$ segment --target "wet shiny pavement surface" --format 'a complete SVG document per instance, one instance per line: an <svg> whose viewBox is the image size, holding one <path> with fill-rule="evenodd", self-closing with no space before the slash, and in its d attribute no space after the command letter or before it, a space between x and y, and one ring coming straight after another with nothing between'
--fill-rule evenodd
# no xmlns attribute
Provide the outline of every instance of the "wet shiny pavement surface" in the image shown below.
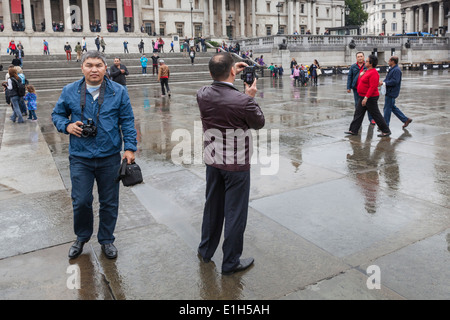
<svg viewBox="0 0 450 320"><path fill-rule="evenodd" d="M38 92L38 121L19 125L8 120L12 110L2 102L0 109L0 299L297 299L450 299L450 129L448 125L450 112L450 77L447 70L405 73L397 106L414 121L404 131L400 121L392 115L390 138L378 138L376 129L365 120L360 135L349 137L344 136L353 116L353 98L345 91L346 79L342 76L321 78L317 87L294 87L287 76L280 80L260 79L257 99L266 117L265 133L274 143L268 145L268 153L262 139L252 171L249 216L245 236L243 257L255 257L255 264L249 270L229 276L221 276L221 246L209 264L201 263L196 255L199 241L205 188L205 166L198 163L199 144L195 144L200 122L195 93L205 82L171 84L172 98L161 98L159 86L129 87L138 132L139 148L136 161L142 167L145 183L131 188L121 187L120 210L115 235L119 254L116 260L106 260L94 235L79 258L69 261L66 254L74 240L68 162L68 136L56 132L49 115L61 90ZM181 140L191 138L192 147L183 164L174 163ZM74 288L76 274L81 275L79 288ZM279 155L273 154L278 140ZM98 209L96 192L94 210ZM378 104L383 108L382 96Z"/></svg>

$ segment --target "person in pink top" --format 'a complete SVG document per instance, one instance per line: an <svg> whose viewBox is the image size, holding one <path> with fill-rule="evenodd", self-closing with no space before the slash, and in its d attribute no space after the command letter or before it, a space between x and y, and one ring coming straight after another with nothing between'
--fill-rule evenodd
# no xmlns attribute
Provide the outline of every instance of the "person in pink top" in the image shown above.
<svg viewBox="0 0 450 320"><path fill-rule="evenodd" d="M347 134L357 135L363 121L366 111L369 111L379 128L381 132L378 136L383 137L389 136L391 132L379 110L378 106L379 92L378 93L379 76L378 72L375 68L378 63L378 58L374 55L369 55L365 63L365 65L367 70L363 70L359 75L357 90L359 96L359 100L354 115L353 120L350 125L349 131L344 132Z"/></svg>

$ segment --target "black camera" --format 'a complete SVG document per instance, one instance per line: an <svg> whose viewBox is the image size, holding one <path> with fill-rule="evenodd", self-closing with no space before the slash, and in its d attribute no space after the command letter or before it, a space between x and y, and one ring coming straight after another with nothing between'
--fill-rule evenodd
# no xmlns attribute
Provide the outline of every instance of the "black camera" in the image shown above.
<svg viewBox="0 0 450 320"><path fill-rule="evenodd" d="M249 66L245 67L241 75L241 79L246 83L249 85L252 85L253 83L258 77L256 73L256 69L255 66Z"/></svg>
<svg viewBox="0 0 450 320"><path fill-rule="evenodd" d="M85 138L90 137L95 137L97 134L97 128L94 124L94 123L92 119L88 119L86 124L81 125L80 128L82 128L82 131L81 136Z"/></svg>

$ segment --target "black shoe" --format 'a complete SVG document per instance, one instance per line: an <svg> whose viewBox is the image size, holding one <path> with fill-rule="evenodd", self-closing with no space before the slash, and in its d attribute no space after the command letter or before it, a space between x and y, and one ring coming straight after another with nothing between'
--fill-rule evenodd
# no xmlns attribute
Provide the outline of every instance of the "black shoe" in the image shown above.
<svg viewBox="0 0 450 320"><path fill-rule="evenodd" d="M387 137L391 135L391 132L383 133L383 132L380 134L378 134L378 137Z"/></svg>
<svg viewBox="0 0 450 320"><path fill-rule="evenodd" d="M83 251L83 247L86 242L88 241L84 242L76 240L73 244L69 250L69 254L68 255L69 259L73 259L78 257Z"/></svg>
<svg viewBox="0 0 450 320"><path fill-rule="evenodd" d="M344 134L352 135L356 135L358 134L351 131L347 131L343 133L346 133Z"/></svg>
<svg viewBox="0 0 450 320"><path fill-rule="evenodd" d="M204 258L200 253L199 251L197 255L197 256L201 261L205 263L208 263L212 260L209 258Z"/></svg>
<svg viewBox="0 0 450 320"><path fill-rule="evenodd" d="M240 261L239 265L235 268L229 271L222 271L222 274L225 275L230 275L240 271L246 270L248 268L254 263L254 258L247 258L245 259L240 259Z"/></svg>
<svg viewBox="0 0 450 320"><path fill-rule="evenodd" d="M118 252L116 248L112 243L107 243L109 244L102 244L101 247L103 252L109 260L110 259L115 259L117 256Z"/></svg>

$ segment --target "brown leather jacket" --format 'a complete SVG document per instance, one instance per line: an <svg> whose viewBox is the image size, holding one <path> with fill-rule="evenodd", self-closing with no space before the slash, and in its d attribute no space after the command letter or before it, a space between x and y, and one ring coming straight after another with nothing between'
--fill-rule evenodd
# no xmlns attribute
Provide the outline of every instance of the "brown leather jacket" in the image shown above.
<svg viewBox="0 0 450 320"><path fill-rule="evenodd" d="M164 64L159 67L158 74L158 81L162 78L169 78L170 74L170 71L168 66Z"/></svg>
<svg viewBox="0 0 450 320"><path fill-rule="evenodd" d="M255 99L246 94L242 93L235 87L226 83L214 81L211 86L202 87L197 93L197 100L199 107L203 126L205 151L204 152L204 160L206 164L221 169L229 171L245 171L250 169L250 165L252 141L252 135L250 129L260 130L265 124L265 119L262 111Z"/></svg>

